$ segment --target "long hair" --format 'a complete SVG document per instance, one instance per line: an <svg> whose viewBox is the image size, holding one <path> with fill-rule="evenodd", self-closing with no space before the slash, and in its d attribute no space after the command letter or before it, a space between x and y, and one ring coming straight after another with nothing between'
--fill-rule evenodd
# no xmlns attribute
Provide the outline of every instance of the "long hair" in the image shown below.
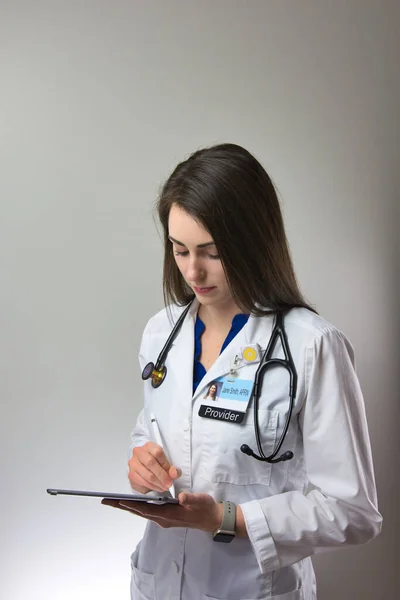
<svg viewBox="0 0 400 600"><path fill-rule="evenodd" d="M210 233L218 251L234 301L243 312L260 316L283 311L300 306L315 310L307 304L298 287L285 232L282 215L276 191L270 177L256 158L243 148L234 144L222 144L196 151L186 160L178 164L162 188L156 207L163 230L165 250L164 255L163 284L164 300L166 304L174 303L185 306L195 295L183 278L175 262L171 243L168 238L168 220L171 207L174 203L185 211Z"/></svg>
<svg viewBox="0 0 400 600"><path fill-rule="evenodd" d="M209 397L210 393L211 387L215 387L215 392L213 397L212 397L215 401L216 399L216 393L218 388L215 382L211 382L211 384L209 384L206 394L203 397L203 399L205 399Z"/></svg>

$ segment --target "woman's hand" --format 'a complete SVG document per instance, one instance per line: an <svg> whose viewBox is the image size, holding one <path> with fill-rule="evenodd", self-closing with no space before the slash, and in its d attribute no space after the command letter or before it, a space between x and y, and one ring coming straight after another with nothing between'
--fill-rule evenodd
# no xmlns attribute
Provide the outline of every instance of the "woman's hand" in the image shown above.
<svg viewBox="0 0 400 600"><path fill-rule="evenodd" d="M129 472L128 476L132 488L140 493L144 494L152 490L160 492L164 492L172 485L172 481L180 477L181 473L180 469L170 465L162 448L153 442L150 441L142 446L138 446L133 449L132 456L128 463L129 467Z"/></svg>
<svg viewBox="0 0 400 600"><path fill-rule="evenodd" d="M154 522L163 528L179 527L196 529L209 532L213 532L218 529L222 521L222 504L215 501L210 495L202 493L197 493L181 492L178 497L179 505L173 504L155 505L142 502L136 502L123 500L119 501L115 500L103 499L102 504L128 511L150 520Z"/></svg>

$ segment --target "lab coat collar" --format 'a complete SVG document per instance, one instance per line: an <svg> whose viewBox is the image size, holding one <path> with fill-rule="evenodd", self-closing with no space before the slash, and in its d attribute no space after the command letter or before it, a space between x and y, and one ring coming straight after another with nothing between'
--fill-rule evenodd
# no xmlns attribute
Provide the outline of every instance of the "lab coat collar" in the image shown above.
<svg viewBox="0 0 400 600"><path fill-rule="evenodd" d="M249 320L224 350L200 382L193 396L193 400L214 380L229 373L234 364L235 357L241 353L241 349L246 346L258 346L260 350L256 362L260 362L260 354L266 347L271 335L274 321L274 317L258 317L250 314ZM191 375L193 375L193 353L191 359L192 368ZM194 329L194 325L192 321L192 333ZM194 319L197 313L197 309L194 316Z"/></svg>

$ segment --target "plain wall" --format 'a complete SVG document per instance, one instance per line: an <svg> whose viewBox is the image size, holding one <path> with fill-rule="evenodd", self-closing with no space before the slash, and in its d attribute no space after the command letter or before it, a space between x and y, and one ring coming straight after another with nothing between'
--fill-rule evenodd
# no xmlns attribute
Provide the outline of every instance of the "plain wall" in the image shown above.
<svg viewBox="0 0 400 600"><path fill-rule="evenodd" d="M0 189L0 392L1 404L0 597L8 600L125 599L129 598L130 556L143 531L142 520L101 505L96 499L52 498L45 493L46 487L70 487L127 492L126 465L129 432L142 405L142 391L137 356L141 333L147 319L162 306L161 280L162 248L151 214L159 186L175 164L199 147L227 140L244 145L262 161L278 187L297 273L304 293L322 315L346 332L356 350L358 372L365 395L384 530L378 539L365 546L315 557L320 600L396 600L399 545L399 333L399 152L399 4L394 0L264 0L42 1L0 1L1 134Z"/></svg>

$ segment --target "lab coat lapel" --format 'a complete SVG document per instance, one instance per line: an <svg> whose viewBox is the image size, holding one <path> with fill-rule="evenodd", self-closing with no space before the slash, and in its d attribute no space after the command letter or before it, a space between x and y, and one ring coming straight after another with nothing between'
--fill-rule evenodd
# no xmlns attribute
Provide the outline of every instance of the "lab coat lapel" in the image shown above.
<svg viewBox="0 0 400 600"><path fill-rule="evenodd" d="M195 392L194 399L213 381L229 373L234 364L235 357L241 354L241 349L246 346L251 346L258 345L264 351L271 335L273 323L273 317L257 317L250 315L249 320L221 354L203 378ZM260 362L260 352L259 355L256 362Z"/></svg>
<svg viewBox="0 0 400 600"><path fill-rule="evenodd" d="M179 333L174 343L173 362L173 368L170 369L176 377L174 384L175 394L178 390L178 397L183 409L187 410L188 400L193 396L193 376L194 354L194 328L198 307L198 303L195 299L186 317Z"/></svg>

